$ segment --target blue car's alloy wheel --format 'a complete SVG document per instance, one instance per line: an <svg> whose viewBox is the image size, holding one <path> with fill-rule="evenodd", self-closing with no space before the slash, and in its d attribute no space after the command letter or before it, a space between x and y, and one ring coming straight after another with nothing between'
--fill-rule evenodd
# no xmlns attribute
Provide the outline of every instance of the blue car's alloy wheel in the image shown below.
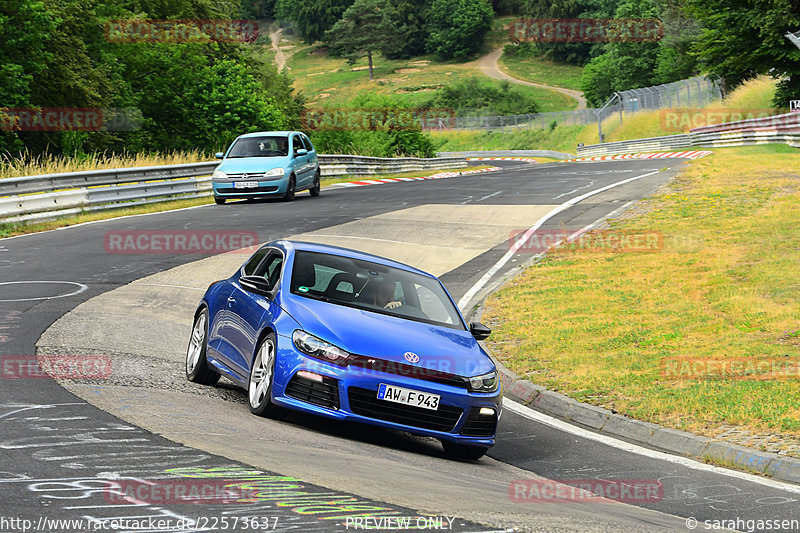
<svg viewBox="0 0 800 533"><path fill-rule="evenodd" d="M274 334L270 333L264 339L257 350L251 369L248 385L248 399L251 412L257 415L275 418L285 415L285 409L275 405L271 401L272 386L274 375L275 361L277 348Z"/></svg>
<svg viewBox="0 0 800 533"><path fill-rule="evenodd" d="M207 343L208 310L204 307L195 319L189 344L187 349L186 364L186 376L189 381L205 385L213 385L219 380L220 375L209 367L206 357Z"/></svg>

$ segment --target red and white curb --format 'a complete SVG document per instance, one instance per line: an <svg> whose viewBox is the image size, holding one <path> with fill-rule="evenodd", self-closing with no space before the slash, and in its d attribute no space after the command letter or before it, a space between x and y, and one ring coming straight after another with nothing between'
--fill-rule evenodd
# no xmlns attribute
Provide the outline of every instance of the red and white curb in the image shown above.
<svg viewBox="0 0 800 533"><path fill-rule="evenodd" d="M491 167L484 169L479 169L456 172L442 172L430 176L418 177L408 177L386 178L370 180L364 180L349 182L333 185L330 187L350 187L391 183L442 179L474 174L500 171L502 169L498 167Z"/></svg>
<svg viewBox="0 0 800 533"><path fill-rule="evenodd" d="M613 160L654 159L679 158L695 160L714 153L710 151L684 151L682 152L669 152L647 153L639 153L615 155L580 158L565 160L561 162L605 161Z"/></svg>
<svg viewBox="0 0 800 533"><path fill-rule="evenodd" d="M537 161L531 158L523 157L482 157L478 158L474 157L472 158L467 158L467 161L518 161L532 163L538 163Z"/></svg>

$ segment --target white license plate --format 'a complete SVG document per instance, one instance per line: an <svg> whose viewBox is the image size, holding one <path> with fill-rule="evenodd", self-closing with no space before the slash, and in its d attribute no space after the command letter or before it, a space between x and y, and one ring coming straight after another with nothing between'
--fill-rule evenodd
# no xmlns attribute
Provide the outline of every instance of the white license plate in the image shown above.
<svg viewBox="0 0 800 533"><path fill-rule="evenodd" d="M259 187L259 182L255 181L245 181L243 182L234 182L234 188L241 189L251 188L255 188Z"/></svg>
<svg viewBox="0 0 800 533"><path fill-rule="evenodd" d="M380 384L376 398L397 403L414 406L431 410L437 410L438 408L440 397L439 395L427 393L385 384Z"/></svg>

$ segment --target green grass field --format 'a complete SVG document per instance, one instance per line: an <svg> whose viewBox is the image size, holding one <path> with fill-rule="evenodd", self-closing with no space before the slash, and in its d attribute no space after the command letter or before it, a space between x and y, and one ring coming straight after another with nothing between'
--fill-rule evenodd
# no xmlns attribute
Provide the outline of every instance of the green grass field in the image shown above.
<svg viewBox="0 0 800 533"><path fill-rule="evenodd" d="M536 58L526 59L514 58L503 55L498 62L500 67L507 73L517 79L576 90L581 90L580 81L583 68L571 65L555 63L543 58Z"/></svg>

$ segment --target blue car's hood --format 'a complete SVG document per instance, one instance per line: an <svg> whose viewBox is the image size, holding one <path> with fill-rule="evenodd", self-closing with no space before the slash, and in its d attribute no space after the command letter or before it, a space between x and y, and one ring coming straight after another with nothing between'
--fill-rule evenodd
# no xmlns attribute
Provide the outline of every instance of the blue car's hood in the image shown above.
<svg viewBox="0 0 800 533"><path fill-rule="evenodd" d="M228 173L252 172L252 173L269 171L274 168L283 167L287 166L291 159L288 155L283 157L256 157L225 159L216 169Z"/></svg>
<svg viewBox="0 0 800 533"><path fill-rule="evenodd" d="M296 296L290 295L281 303L287 312L295 318L304 330L351 353L406 364L410 362L403 356L408 351L420 356L416 366L468 377L489 373L494 369L494 365L469 332L414 321Z"/></svg>

